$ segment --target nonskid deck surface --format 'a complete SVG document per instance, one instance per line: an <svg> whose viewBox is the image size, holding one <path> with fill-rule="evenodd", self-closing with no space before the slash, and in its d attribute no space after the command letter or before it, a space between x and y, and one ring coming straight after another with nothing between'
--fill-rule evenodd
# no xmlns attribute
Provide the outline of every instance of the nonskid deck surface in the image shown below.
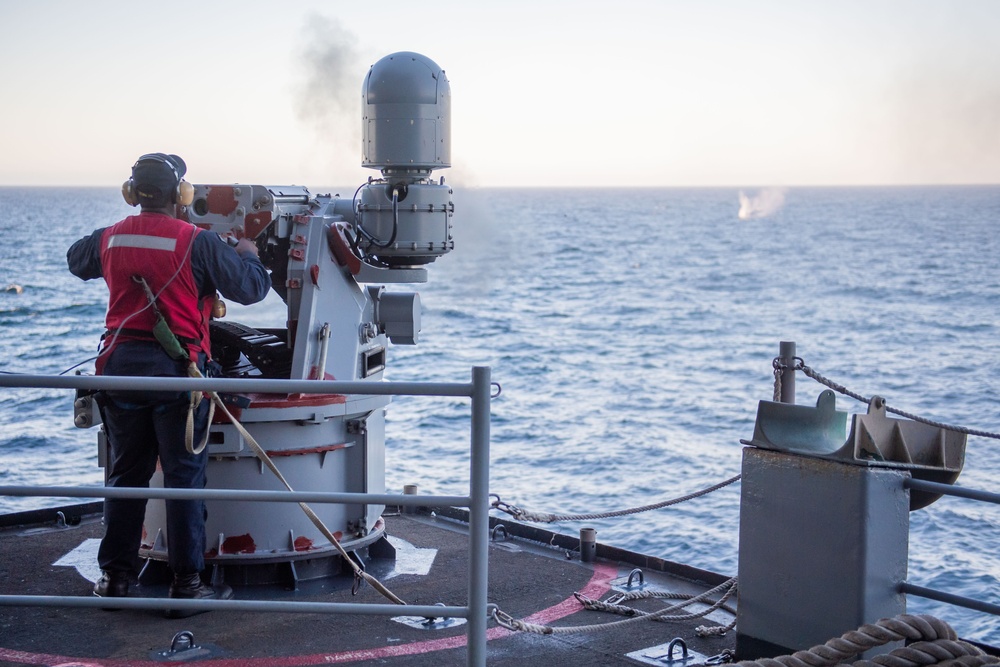
<svg viewBox="0 0 1000 667"><path fill-rule="evenodd" d="M261 613L214 611L185 619L166 620L160 611L0 606L0 665L85 665L89 667L154 666L162 663L176 633L187 630L204 650L196 663L218 667L282 667L331 664L386 665L466 665L466 626L461 624L436 630L421 629L380 616L303 613ZM578 626L621 620L620 616L583 610L572 594L580 591L594 598L607 597L613 579L628 575L634 565L601 562L586 564L567 559L563 551L509 539L491 543L488 599L515 618L526 618L541 625ZM701 619L683 623L639 622L614 630L552 636L511 632L489 621L487 657L489 665L637 665L626 654L683 637L690 649L708 657L733 647L733 632L722 638L697 638L693 628L706 622ZM397 561L371 561L367 569L410 605L464 605L467 600L467 538L451 520L421 516L387 516L387 533L397 548ZM91 554L103 530L96 516L68 529L8 529L0 531L0 590L5 595L91 595L93 584L85 577L94 575ZM381 603L387 601L369 585L352 597L350 576L302 583L297 591L270 587L235 587L237 599ZM646 582L674 592L699 593L708 587L645 570ZM131 594L142 597L165 597L165 586L141 586ZM644 609L651 611L666 606L660 602ZM723 612L716 612L722 624L729 620Z"/></svg>

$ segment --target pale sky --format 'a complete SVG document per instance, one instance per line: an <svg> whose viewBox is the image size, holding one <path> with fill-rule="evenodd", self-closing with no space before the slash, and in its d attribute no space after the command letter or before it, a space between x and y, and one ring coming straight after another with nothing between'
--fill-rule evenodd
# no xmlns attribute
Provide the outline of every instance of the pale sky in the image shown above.
<svg viewBox="0 0 1000 667"><path fill-rule="evenodd" d="M0 0L0 185L119 185L140 153L175 152L187 160L191 182L351 186L379 173L360 166L360 89L370 64L395 51L417 51L444 68L452 87L452 168L434 173L462 186L764 186L954 183L1000 183L1000 0L807 0L423 1L342 2L309 0L157 3L66 0Z"/></svg>

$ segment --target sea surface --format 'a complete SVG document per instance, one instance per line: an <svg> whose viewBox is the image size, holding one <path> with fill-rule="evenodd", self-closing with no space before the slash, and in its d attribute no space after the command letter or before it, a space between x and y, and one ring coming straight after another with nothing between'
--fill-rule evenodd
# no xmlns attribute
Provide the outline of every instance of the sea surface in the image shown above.
<svg viewBox="0 0 1000 667"><path fill-rule="evenodd" d="M1000 432L1000 186L965 187L737 189L456 189L455 251L429 266L429 282L418 287L424 309L419 345L390 348L387 377L392 380L468 381L472 366L487 365L503 390L493 403L491 490L510 504L540 512L599 513L656 503L707 487L740 473L742 439L751 438L758 401L773 397L772 361L782 341L794 341L805 364L860 395L884 395L889 405L930 419L991 432ZM74 240L131 212L115 189L0 188L0 289L17 284L23 290L0 291L0 371L44 374L91 370L108 293L102 281L81 282L66 270L65 251ZM73 428L70 392L0 389L0 484L100 485L94 431ZM947 497L911 515L909 581L1000 604L1000 511L993 505ZM739 484L667 509L622 518L557 525L571 535L584 525L596 527L600 541L727 574L738 571ZM387 488L397 491L410 482L429 494L468 492L468 402L404 397L390 405L387 429ZM1000 619L910 597L909 611L932 613L950 622L966 637L1000 644ZM1000 441L970 436L960 485L993 491L1000 466ZM230 318L260 327L283 324L284 308L276 297L246 310L231 308ZM62 503L58 499L0 498L3 513ZM798 374L797 402L811 405L824 387ZM867 406L838 394L838 409L862 413Z"/></svg>

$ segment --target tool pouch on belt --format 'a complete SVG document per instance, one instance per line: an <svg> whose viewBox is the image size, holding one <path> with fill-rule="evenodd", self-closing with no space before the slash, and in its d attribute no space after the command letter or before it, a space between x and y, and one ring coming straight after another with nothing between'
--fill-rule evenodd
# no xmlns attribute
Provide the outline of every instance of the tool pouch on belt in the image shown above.
<svg viewBox="0 0 1000 667"><path fill-rule="evenodd" d="M154 337L169 356L175 360L188 362L188 375L193 378L202 377L197 365L177 337L170 329L168 324L156 304L156 299L143 276L135 275L132 279L141 285L157 319L152 332ZM199 406L204 397L201 391L191 391L185 431L185 446L188 452L196 455L201 453L207 445L209 434L208 426L211 422L214 414L214 403L210 403L210 410L203 440L200 444L194 444L194 412Z"/></svg>
<svg viewBox="0 0 1000 667"><path fill-rule="evenodd" d="M156 319L152 332L154 337L170 357L179 361L191 359L188 351L183 347L175 334L170 330L169 326L158 307L156 303L156 299L145 278L140 275L133 275L132 280L141 285Z"/></svg>
<svg viewBox="0 0 1000 667"><path fill-rule="evenodd" d="M164 317L158 312L156 312L157 320L152 332L154 337L160 344L169 356L177 361L189 360L189 355L176 336L170 329Z"/></svg>

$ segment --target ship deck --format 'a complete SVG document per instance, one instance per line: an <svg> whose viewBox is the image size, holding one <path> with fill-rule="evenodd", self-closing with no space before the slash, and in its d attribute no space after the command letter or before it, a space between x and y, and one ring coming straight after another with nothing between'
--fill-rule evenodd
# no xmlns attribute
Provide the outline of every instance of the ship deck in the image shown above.
<svg viewBox="0 0 1000 667"><path fill-rule="evenodd" d="M385 616L279 612L213 611L185 619L166 619L160 610L22 606L0 606L0 665L67 665L94 667L133 667L175 662L220 667L283 667L330 664L443 666L467 664L466 625L459 619L438 622L430 629L419 619L409 624ZM701 593L726 579L720 575L599 545L595 562L581 563L576 539L505 521L505 530L494 530L490 545L488 599L512 617L555 627L582 626L623 620L620 615L584 610L573 594L577 591L595 599L606 598L636 567L642 568L644 586L689 595ZM486 657L489 665L601 666L655 664L627 654L663 645L680 636L691 652L712 657L735 645L734 634L702 638L695 634L696 625L726 625L733 617L719 610L707 618L681 622L641 621L607 630L551 635L509 631L490 620ZM93 503L79 517L66 510L69 526L54 523L54 512L32 514L31 521L0 528L0 593L5 595L90 596L96 571L94 556L103 525ZM421 605L464 605L467 600L468 537L460 516L386 513L386 532L397 551L395 560L369 560L366 568L404 601ZM300 582L297 587L233 586L238 600L385 603L385 599L369 585L352 595L352 576ZM188 630L198 650L170 655L169 650L176 634ZM166 597L166 585L139 585L129 596ZM661 600L628 603L651 613L671 603Z"/></svg>

